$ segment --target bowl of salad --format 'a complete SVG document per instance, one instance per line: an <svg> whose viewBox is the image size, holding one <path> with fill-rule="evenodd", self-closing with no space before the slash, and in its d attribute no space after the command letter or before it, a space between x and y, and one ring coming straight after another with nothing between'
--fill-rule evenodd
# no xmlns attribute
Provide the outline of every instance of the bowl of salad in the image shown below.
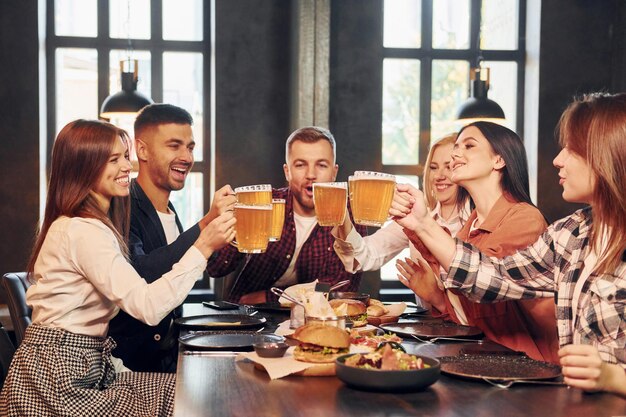
<svg viewBox="0 0 626 417"><path fill-rule="evenodd" d="M436 382L440 375L440 363L437 359L425 356L408 354L395 343L384 343L376 350L369 353L359 353L343 355L336 359L336 371L337 377L349 386L360 389L376 391L411 391L422 390Z"/></svg>

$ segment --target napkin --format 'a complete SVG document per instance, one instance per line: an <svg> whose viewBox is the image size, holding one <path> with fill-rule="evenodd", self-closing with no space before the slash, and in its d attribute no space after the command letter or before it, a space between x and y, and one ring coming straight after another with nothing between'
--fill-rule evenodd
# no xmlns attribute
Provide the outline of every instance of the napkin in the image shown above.
<svg viewBox="0 0 626 417"><path fill-rule="evenodd" d="M293 285L285 289L284 292L288 295L300 301L306 294L310 292L314 292L318 280L307 283ZM292 302L283 297L279 297L279 304L288 306L293 304Z"/></svg>
<svg viewBox="0 0 626 417"><path fill-rule="evenodd" d="M256 352L243 352L237 355L236 361L240 361L246 359L259 364L265 369L272 380L281 378L304 370L320 364L298 361L294 358L293 353L296 347L293 346L288 349L283 357L277 358L267 358L259 357ZM370 352L362 347L351 345L350 348L350 353L359 353Z"/></svg>
<svg viewBox="0 0 626 417"><path fill-rule="evenodd" d="M287 351L283 357L277 358L263 358L258 356L256 352L244 352L239 354L236 358L237 361L248 359L263 366L272 380L277 379L299 372L316 365L315 363L308 363L295 360L293 353L295 346L291 346Z"/></svg>
<svg viewBox="0 0 626 417"><path fill-rule="evenodd" d="M306 316L313 317L337 317L334 311L330 305L324 294L320 292L311 292L306 295L303 300Z"/></svg>
<svg viewBox="0 0 626 417"><path fill-rule="evenodd" d="M399 316L405 311L407 306L405 302L399 302L401 303L396 303L384 306L388 309L388 312L384 315L387 316Z"/></svg>
<svg viewBox="0 0 626 417"><path fill-rule="evenodd" d="M274 333L281 336L288 336L292 335L295 331L295 330L290 328L290 320L287 320L280 323Z"/></svg>

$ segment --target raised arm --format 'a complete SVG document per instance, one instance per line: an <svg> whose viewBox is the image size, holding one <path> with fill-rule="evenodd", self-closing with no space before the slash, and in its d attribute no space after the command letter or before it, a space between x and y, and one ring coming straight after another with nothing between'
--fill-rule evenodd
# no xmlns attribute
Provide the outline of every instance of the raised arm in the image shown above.
<svg viewBox="0 0 626 417"><path fill-rule="evenodd" d="M339 257L343 263L347 272L354 273L358 271L368 271L377 270L399 253L409 245L409 241L401 226L394 222L389 223L371 235L363 237L353 226L347 215L344 224L334 228L331 232L335 239L333 246L335 252Z"/></svg>
<svg viewBox="0 0 626 417"><path fill-rule="evenodd" d="M397 184L393 202L390 210L390 214L397 223L409 231L415 233L423 243L431 252L443 268L447 270L449 267L455 251L455 242L443 228L429 215L422 192L409 184Z"/></svg>
<svg viewBox="0 0 626 417"><path fill-rule="evenodd" d="M147 283L124 258L110 230L105 226L89 219L83 220L76 220L72 226L72 261L83 276L91 282L103 296L134 317L150 325L156 325L174 308L183 301L206 266L206 259L214 251L227 244L234 238L233 226L236 220L229 211L218 217L203 230L197 240L173 266L163 276L151 283Z"/></svg>
<svg viewBox="0 0 626 417"><path fill-rule="evenodd" d="M144 241L154 233L146 233L146 228L153 227L153 223L146 223L142 216L135 217L131 223L129 242L130 255L133 266L147 282L152 282L168 272L172 267L198 239L202 230L213 220L233 206L236 200L230 186L226 185L216 192L209 212L195 225L184 232L171 244L156 248L147 254L144 248Z"/></svg>

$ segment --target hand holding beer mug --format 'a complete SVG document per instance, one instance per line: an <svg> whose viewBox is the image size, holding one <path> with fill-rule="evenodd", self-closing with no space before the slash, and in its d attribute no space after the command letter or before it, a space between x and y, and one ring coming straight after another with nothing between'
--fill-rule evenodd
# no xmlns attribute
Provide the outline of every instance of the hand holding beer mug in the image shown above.
<svg viewBox="0 0 626 417"><path fill-rule="evenodd" d="M235 241L230 243L237 248L240 253L264 253L268 245L272 218L272 204L257 205L240 203L235 203L234 214L237 221L235 227Z"/></svg>
<svg viewBox="0 0 626 417"><path fill-rule="evenodd" d="M394 175L376 172L364 171L356 171L353 176L349 176L349 191L352 213L355 223L361 225L382 227L388 217L388 213L393 199L396 181Z"/></svg>
<svg viewBox="0 0 626 417"><path fill-rule="evenodd" d="M234 189L239 203L253 205L261 205L272 204L272 188L270 184L262 184L260 185L252 185L248 186L238 187Z"/></svg>
<svg viewBox="0 0 626 417"><path fill-rule="evenodd" d="M334 226L341 225L344 221L347 209L347 182L329 182L327 183L313 183L313 197L317 221L320 226Z"/></svg>
<svg viewBox="0 0 626 417"><path fill-rule="evenodd" d="M281 236L284 222L285 212L285 199L272 199L272 213L271 230L269 238L269 242L274 242L279 241Z"/></svg>

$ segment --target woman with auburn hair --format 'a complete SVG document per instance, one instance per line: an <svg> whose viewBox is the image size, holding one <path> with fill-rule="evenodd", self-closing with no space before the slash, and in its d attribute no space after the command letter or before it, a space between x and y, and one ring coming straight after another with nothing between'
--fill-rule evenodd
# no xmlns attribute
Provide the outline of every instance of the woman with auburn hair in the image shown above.
<svg viewBox="0 0 626 417"><path fill-rule="evenodd" d="M564 201L590 204L589 206L553 223L539 239L527 248L500 259L487 256L471 245L451 239L427 214L421 192L409 186L399 185L390 212L398 223L421 240L449 273L441 278L445 287L456 289L472 299L482 302L548 297L556 297L556 311L560 349L558 353L565 383L588 391L607 391L626 396L626 195L626 92L614 95L597 93L574 100L562 115L559 124L559 141L562 149L553 162L558 171Z"/></svg>
<svg viewBox="0 0 626 417"><path fill-rule="evenodd" d="M547 226L543 216L530 200L526 154L522 141L516 133L503 126L488 122L475 122L460 129L452 154L451 179L460 186L459 196L469 195L476 206L465 224L455 237L473 244L491 256L502 257L535 241ZM534 359L558 363L558 344L553 300L518 300L495 304L482 304L476 303L454 290L445 291L437 285L438 281L433 272L441 269L425 247L416 239L416 244L430 263L430 266L422 259L398 261L399 279L420 297L432 304L434 314L450 319L459 324L475 326L481 329L491 340L517 351L522 351Z"/></svg>
<svg viewBox="0 0 626 417"><path fill-rule="evenodd" d="M231 211L220 215L202 230L198 239L171 271L149 284L139 276L128 262L125 239L128 235L129 215L129 141L126 132L109 123L86 120L77 120L66 125L59 134L53 147L50 179L44 219L28 265L29 278L33 283L27 291L27 302L32 308L32 322L14 356L0 396L0 415L126 415L141 416L172 415L175 374L132 373L110 354L116 343L106 336L110 319L121 309L149 324L156 324L170 311L181 303L205 268L208 256L234 239L234 221Z"/></svg>
<svg viewBox="0 0 626 417"><path fill-rule="evenodd" d="M400 226L395 223L391 222L371 235L363 237L356 231L351 222L349 216L345 216L344 224L334 228L332 232L335 237L334 249L344 264L346 271L351 272L377 270L406 248L410 248L411 256L419 256L417 249L412 245ZM447 229L454 236L458 232L469 215L469 199L466 193L462 199L458 199L458 186L450 180L450 157L456 138L456 134L452 134L442 138L431 146L426 162L423 180L424 188L429 190L425 197L427 206L436 222Z"/></svg>

